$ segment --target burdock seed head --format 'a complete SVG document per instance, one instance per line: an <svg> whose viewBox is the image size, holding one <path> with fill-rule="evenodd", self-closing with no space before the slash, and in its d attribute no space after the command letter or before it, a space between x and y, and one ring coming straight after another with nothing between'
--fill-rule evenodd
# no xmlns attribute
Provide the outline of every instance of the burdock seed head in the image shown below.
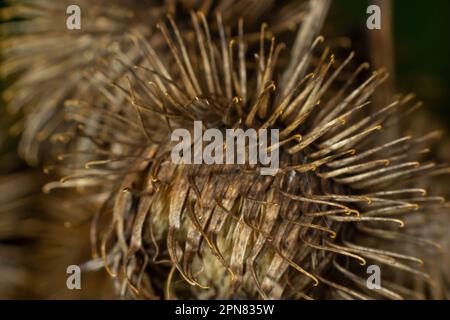
<svg viewBox="0 0 450 320"><path fill-rule="evenodd" d="M94 259L102 259L109 273L116 279L120 294L128 297L201 298L383 298L422 297L428 294L433 280L423 267L424 261L417 257L401 253L402 247L427 245L438 250L439 245L408 233L410 227L404 223L441 207L444 200L428 195L421 185L421 179L449 171L447 167L426 160L426 145L438 135L431 133L422 137L401 136L383 143L383 130L397 120L403 120L417 105L413 95L397 95L389 104L369 112L370 97L388 75L381 69L367 75L367 64L347 72L353 53L341 60L330 53L317 33L317 22L328 2L317 1L306 17L295 41L283 45L270 36L266 25L261 26L258 49L250 51L244 30L244 20L239 20L235 33L230 33L219 14L213 29L201 13L192 13L192 29L179 29L172 19L158 26L167 46L161 53L147 41L136 37L136 44L144 58L141 65L128 64L128 72L123 79L112 79L116 88L94 103L75 101L68 101L66 117L75 123L69 131L53 138L64 142L68 153L61 154L55 168L66 177L45 187L47 192L56 187L75 187L85 196L96 197L102 206L93 219L91 234ZM205 128L280 129L280 143L270 148L279 148L280 168L274 176L261 176L259 165L177 164L171 161L171 132L178 128L192 130L194 121L202 121ZM373 264L382 266L382 289L374 291L366 286L367 266ZM70 159L82 159L76 169Z"/></svg>
<svg viewBox="0 0 450 320"><path fill-rule="evenodd" d="M135 47L130 46L129 35L138 32L156 47L163 43L163 39L157 31L154 38L154 24L169 13L187 16L190 9L202 10L206 13L226 10L225 21L234 21L241 15L250 17L255 24L261 23L261 19L265 19L276 26L278 31L289 30L301 21L303 9L301 5L294 6L289 0L279 4L279 14L271 14L275 1L234 0L209 1L105 0L95 1L81 0L76 3L80 10L80 29L69 30L65 21L69 18L68 8L75 3L68 0L46 0L42 1L10 0L5 8L0 9L0 17L2 21L2 77L10 86L2 93L10 112L21 112L25 118L15 126L23 132L19 151L21 156L31 164L35 165L47 157L50 151L44 144L49 136L64 129L62 125L64 100L77 97L94 101L104 85L102 74L113 80L119 78L124 74L123 66L116 61L117 56L124 52L129 63L140 64L139 57Z"/></svg>

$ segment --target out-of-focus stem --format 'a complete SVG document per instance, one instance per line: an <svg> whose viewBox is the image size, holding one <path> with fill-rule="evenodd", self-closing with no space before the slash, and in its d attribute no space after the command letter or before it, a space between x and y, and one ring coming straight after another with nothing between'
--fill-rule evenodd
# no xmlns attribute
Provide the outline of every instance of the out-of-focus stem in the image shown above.
<svg viewBox="0 0 450 320"><path fill-rule="evenodd" d="M393 36L393 0L371 0L371 4L379 6L381 10L381 30L368 30L368 36L370 48L370 57L372 65L374 69L384 68L389 72L390 76L386 81L374 95L373 98L373 110L378 110L390 103L392 98L395 93L395 56ZM397 133L399 129L395 125L386 137L389 138Z"/></svg>

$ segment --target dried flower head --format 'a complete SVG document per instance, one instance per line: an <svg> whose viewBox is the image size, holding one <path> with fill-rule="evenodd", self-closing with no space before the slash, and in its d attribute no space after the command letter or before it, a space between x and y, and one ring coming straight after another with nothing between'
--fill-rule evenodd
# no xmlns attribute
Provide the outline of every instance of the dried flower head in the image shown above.
<svg viewBox="0 0 450 320"><path fill-rule="evenodd" d="M101 77L92 79L96 70L112 79L123 76L123 66L114 60L119 51L125 53L128 59L135 64L139 64L137 51L130 44L129 34L139 32L156 47L163 41L160 36L153 37L155 23L169 13L188 14L183 10L200 9L204 12L226 10L225 18L231 20L241 15L249 15L254 22L264 19L274 6L274 1L234 0L222 0L215 3L208 1L106 0L98 1L77 1L82 13L80 30L68 30L66 26L66 10L73 2L68 0L46 0L38 2L23 0L16 1L10 0L8 6L0 10L1 20L7 21L1 25L2 35L2 75L11 85L4 91L3 95L11 112L22 111L25 117L16 127L23 131L19 153L33 166L48 155L48 150L43 151L41 147L52 133L57 132L61 129L63 103L65 99L76 97L95 100L95 94L101 90L103 85ZM301 20L300 9L287 1L279 14L269 16L268 20L280 30L285 30L290 28Z"/></svg>
<svg viewBox="0 0 450 320"><path fill-rule="evenodd" d="M54 135L55 148L61 148L61 142L67 153L58 155L59 163L48 169L57 169L65 177L46 186L46 192L56 188L77 188L84 196L95 197L104 204L93 219L91 237L94 261L102 260L108 271L117 281L118 292L123 296L135 297L232 298L381 298L424 297L431 289L432 278L423 267L424 261L418 257L387 249L395 241L395 248L426 245L438 250L438 243L414 235L418 218L443 206L444 198L429 196L421 186L421 179L450 171L447 167L426 160L427 144L439 135L435 131L422 137L402 136L384 143L383 130L395 121L402 120L420 105L411 94L394 97L391 103L372 113L367 110L371 96L388 75L381 69L365 77L367 64L345 73L354 53L340 61L322 45L323 39L317 35L328 1L316 1L307 13L295 41L286 45L278 44L265 25L261 27L258 51L252 52L244 32L244 20L239 20L236 34L232 34L217 14L216 33L201 13L192 13L192 29L179 29L173 20L158 26L168 47L162 53L143 37L135 37L136 47L142 51L142 64L136 66L122 57L129 70L123 79L112 79L118 91L108 90L102 99L94 102L68 101L66 117L73 125L67 133ZM257 165L181 165L172 163L170 133L177 128L192 129L194 119L202 122L206 128L279 129L281 142L273 147L280 150L280 169L275 176L262 176ZM367 264L386 265L381 290L374 291L367 289L365 276ZM401 282L395 275L399 270L403 273Z"/></svg>

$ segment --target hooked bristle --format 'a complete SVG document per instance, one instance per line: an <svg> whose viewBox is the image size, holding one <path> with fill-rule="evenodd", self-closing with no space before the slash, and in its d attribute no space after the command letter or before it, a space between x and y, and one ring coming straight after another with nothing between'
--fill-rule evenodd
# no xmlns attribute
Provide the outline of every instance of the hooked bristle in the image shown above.
<svg viewBox="0 0 450 320"><path fill-rule="evenodd" d="M433 242L407 235L408 220L425 210L439 210L444 199L425 195L418 180L449 168L426 160L421 152L433 135L421 137L401 136L389 142L380 142L385 129L416 106L410 95L399 96L375 113L367 110L372 95L388 76L382 69L371 74L361 83L356 82L366 65L358 67L342 85L336 80L342 71L349 68L353 53L341 61L326 49L321 49L316 36L319 28L308 24L321 9L319 3L305 20L291 52L283 53L275 38L267 38L267 26L261 28L259 48L246 42L243 19L238 22L237 35L231 35L218 14L215 29L196 14L191 15L193 30L180 30L172 18L159 26L168 48L153 48L150 42L140 41L136 43L145 57L141 66L128 65L129 74L115 82L117 96L103 104L80 103L67 107L68 118L84 126L74 135L74 141L86 140L85 149L72 151L73 158L86 159L75 169L68 169L64 162L59 164L60 173L70 175L54 187L86 186L82 192L107 192L111 195L99 215L109 216L109 225L93 224L95 256L102 256L108 270L118 282L124 296L159 295L166 298L322 298L327 296L378 297L391 298L412 297L408 284L390 285L388 273L383 289L375 293L361 285L368 261L379 263L430 284L430 275L416 267L422 264L421 258L370 246L371 241L389 239L407 244L416 242L434 246ZM208 164L173 164L169 154L174 145L170 138L172 130L183 129L193 133L194 121L201 121L205 129L278 129L282 140L270 149L280 151L280 167L274 176L261 176L258 165ZM146 270L159 262L165 265L166 279L153 278ZM279 62L283 54L293 63L286 65ZM192 32L196 38L186 42L185 36ZM142 282L144 274L152 284Z"/></svg>
<svg viewBox="0 0 450 320"><path fill-rule="evenodd" d="M9 292L35 297L165 299L421 299L446 297L448 276L439 257L449 249L438 240L448 222L449 203L435 191L443 188L436 177L450 172L449 166L433 159L435 142L442 134L439 130L423 133L403 132L415 111L423 105L413 94L398 94L389 99L383 88L390 75L386 69L371 70L368 63L360 63L354 51L343 52L321 34L331 0L274 1L236 0L181 0L153 1L123 0L77 1L83 12L82 29L67 31L64 13L71 1L47 0L38 4L20 0L0 9L4 29L2 75L8 83L3 95L8 109L24 115L10 131L22 134L18 152L29 163L50 176L48 180L37 174L4 176L0 181L0 257L11 258L20 265L14 270L0 262L0 268L11 276ZM88 279L84 292L66 291L66 267L79 266ZM373 290L368 286L369 267L382 267L380 288ZM250 145L242 153L234 142ZM1 157L0 165L9 161L7 157ZM16 288L27 287L26 294Z"/></svg>

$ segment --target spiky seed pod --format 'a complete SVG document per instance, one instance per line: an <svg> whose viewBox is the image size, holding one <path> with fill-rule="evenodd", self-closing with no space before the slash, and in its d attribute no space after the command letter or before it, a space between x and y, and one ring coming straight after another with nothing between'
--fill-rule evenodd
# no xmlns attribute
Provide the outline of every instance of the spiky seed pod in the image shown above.
<svg viewBox="0 0 450 320"><path fill-rule="evenodd" d="M250 15L255 22L261 23L260 19L265 18L274 5L274 1L234 0L221 0L214 4L209 1L162 1L114 0L90 1L84 0L76 2L82 11L81 30L70 30L66 28L66 8L74 3L68 0L43 0L38 2L26 0L11 1L8 6L0 11L1 20L8 22L2 24L2 77L13 83L2 93L11 112L22 111L26 118L17 125L22 127L23 133L19 152L33 166L48 154L48 149L43 153L39 146L53 133L59 129L63 116L61 112L64 99L72 97L84 97L95 100L93 87L104 87L101 77L92 79L96 67L100 74L106 73L106 77L111 79L118 78L123 75L123 66L114 61L119 45L132 63L139 64L136 51L131 47L128 35L138 32L157 47L162 37L152 38L154 24L168 13L181 11L176 8L198 9L214 12L227 9L226 18L232 20L241 15ZM290 28L302 19L299 6L295 7L288 3L278 15L269 15L267 19L281 30Z"/></svg>
<svg viewBox="0 0 450 320"><path fill-rule="evenodd" d="M90 196L107 197L92 226L94 258L102 257L109 272L117 279L123 295L139 296L157 294L165 297L206 298L365 298L372 297L398 299L402 297L420 297L427 292L414 287L414 281L421 278L427 286L432 279L422 268L423 261L417 257L382 249L383 240L395 241L398 246L421 245L439 246L431 241L405 233L403 219L411 219L441 205L443 199L427 196L418 179L448 171L448 167L420 161L428 142L435 137L434 133L417 138L406 135L379 145L384 129L395 119L403 119L417 105L412 95L398 96L374 113L364 113L371 95L387 76L382 70L374 72L362 82L357 82L366 65L352 72L339 90L329 90L352 59L353 53L338 64L325 47L319 60L312 64L312 52L318 49L322 38L314 38L317 28L307 17L291 52L287 67L278 61L282 45L277 45L274 38L267 41L265 26L261 29L259 50L253 59L247 54L242 21L235 37L231 38L218 15L218 37L210 37L209 27L192 14L195 41L186 41L173 23L171 33L164 24L160 27L171 53L171 57L161 56L147 42L140 43L149 57L142 66L130 67L129 80L116 84L128 99L128 103L114 104L114 100L95 105L78 101L68 103L68 117L79 122L74 131L55 137L66 142L72 138L86 139L94 149L76 150L59 158L61 172L70 175L46 186L48 191L56 187L76 187ZM176 165L170 161L170 133L176 128L192 129L193 120L201 120L206 128L280 128L280 169L275 176L260 176L258 166L220 165ZM383 265L388 270L402 270L404 280L393 279L391 271L383 271L382 290L372 291L366 287L365 273L368 262ZM67 157L79 157L91 153L92 159L78 168L63 168ZM315 17L326 2L318 2L319 6L309 12L309 18ZM106 227L100 223L101 219L110 219ZM167 275L167 281L160 281L160 273Z"/></svg>
<svg viewBox="0 0 450 320"><path fill-rule="evenodd" d="M447 266L450 264L450 229L448 228L450 221L450 207L447 205L432 214L423 215L420 223L421 227L417 230L421 237L427 237L437 240L442 246L442 254L436 255L429 253L426 260L431 267L432 273L435 275L437 286L436 290L440 293L433 294L433 298L442 299L450 299L450 271ZM445 128L445 124L427 109L422 109L420 112L416 112L407 126L408 130L417 134L423 134L425 126L434 125L432 126ZM431 150L433 158L439 161L449 163L450 161L450 141L448 136L448 132L443 132L443 138ZM446 175L427 181L426 186L436 194L440 194L447 198L450 196L448 186L450 182L450 177Z"/></svg>

